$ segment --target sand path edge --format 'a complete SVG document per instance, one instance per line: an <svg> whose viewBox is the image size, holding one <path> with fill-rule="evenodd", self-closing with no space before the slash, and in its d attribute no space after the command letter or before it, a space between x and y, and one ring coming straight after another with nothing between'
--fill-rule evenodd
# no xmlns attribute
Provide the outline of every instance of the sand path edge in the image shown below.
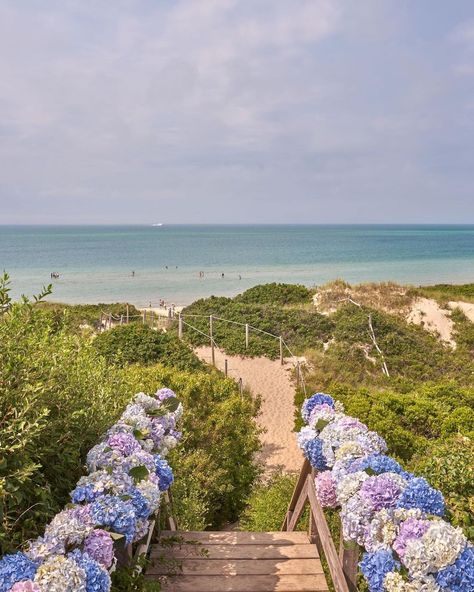
<svg viewBox="0 0 474 592"><path fill-rule="evenodd" d="M294 421L294 403L295 387L291 379L292 362L287 362L282 366L279 360L271 360L265 357L249 358L228 355L224 352L216 349L215 354L216 365L220 370L224 370L225 360L228 359L228 376L237 380L242 377L243 385L249 389L254 396L260 395L262 399L261 412L257 420L260 427L265 430L261 435L262 449L257 458L265 467L264 474L269 475L278 471L289 473L299 472L303 461L303 456L297 445L295 432L293 431ZM211 363L211 347L200 347L195 350L197 355L207 363Z"/></svg>

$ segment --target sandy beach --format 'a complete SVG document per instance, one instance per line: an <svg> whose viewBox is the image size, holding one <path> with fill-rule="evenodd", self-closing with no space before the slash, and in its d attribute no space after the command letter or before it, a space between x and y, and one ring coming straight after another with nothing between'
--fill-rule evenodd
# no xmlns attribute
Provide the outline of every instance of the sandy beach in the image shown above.
<svg viewBox="0 0 474 592"><path fill-rule="evenodd" d="M299 471L303 461L303 457L297 445L295 432L293 432L295 387L291 378L293 366L292 360L285 360L285 365L281 365L279 360L271 360L267 358L244 358L237 356L230 356L217 349L215 353L216 365L220 370L224 370L224 361L228 359L228 370L229 376L237 380L242 377L244 386L248 388L255 396L260 395L262 399L261 413L258 419L258 423L264 430L261 437L263 447L258 459L264 464L267 475L280 470L287 473ZM203 360L210 363L211 359L211 347L201 347L196 349L197 355Z"/></svg>

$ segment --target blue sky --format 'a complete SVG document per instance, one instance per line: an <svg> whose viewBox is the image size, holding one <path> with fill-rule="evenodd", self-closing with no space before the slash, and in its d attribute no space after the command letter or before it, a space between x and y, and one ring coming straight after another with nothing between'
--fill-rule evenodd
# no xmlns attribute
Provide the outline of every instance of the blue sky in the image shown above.
<svg viewBox="0 0 474 592"><path fill-rule="evenodd" d="M301 222L310 223L409 222L474 223L474 2L458 0L153 0L4 0L0 5L0 223L198 223Z"/></svg>

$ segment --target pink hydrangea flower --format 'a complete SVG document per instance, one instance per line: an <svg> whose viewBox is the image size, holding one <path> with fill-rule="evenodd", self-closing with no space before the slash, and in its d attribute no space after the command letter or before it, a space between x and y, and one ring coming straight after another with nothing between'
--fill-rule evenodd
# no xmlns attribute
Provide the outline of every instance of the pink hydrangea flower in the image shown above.
<svg viewBox="0 0 474 592"><path fill-rule="evenodd" d="M330 471L319 472L315 479L315 485L319 501L322 507L334 508L338 506L338 502L336 494L335 483Z"/></svg>
<svg viewBox="0 0 474 592"><path fill-rule="evenodd" d="M25 580L27 581L16 582L10 590L10 592L41 592L41 591L38 585L31 580Z"/></svg>

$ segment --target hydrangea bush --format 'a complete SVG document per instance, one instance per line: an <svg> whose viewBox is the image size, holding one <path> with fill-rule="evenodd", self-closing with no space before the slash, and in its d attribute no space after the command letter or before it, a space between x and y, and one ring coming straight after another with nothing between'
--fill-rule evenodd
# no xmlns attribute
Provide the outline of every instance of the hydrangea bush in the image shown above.
<svg viewBox="0 0 474 592"><path fill-rule="evenodd" d="M358 544L365 550L359 566L371 592L474 592L474 546L470 544L460 528L456 528L442 519L445 510L443 495L425 480L403 470L399 463L385 454L387 450L386 442L357 419L345 415L342 405L327 394L316 393L304 401L301 412L305 425L298 435L298 443L312 467L318 471L315 481L316 492L321 506L327 508L339 508L344 540Z"/></svg>
<svg viewBox="0 0 474 592"><path fill-rule="evenodd" d="M87 456L88 475L81 478L71 493L72 503L46 526L44 536L27 543L24 550L4 557L0 561L0 592L108 592L111 587L109 572L116 562L114 541L121 545L135 543L148 534L150 518L159 508L161 495L173 483L173 472L164 457L178 442L181 436L176 430L176 424L182 413L182 407L172 390L165 388L150 396L140 392L126 409L119 420L105 435L103 441L90 450Z"/></svg>

